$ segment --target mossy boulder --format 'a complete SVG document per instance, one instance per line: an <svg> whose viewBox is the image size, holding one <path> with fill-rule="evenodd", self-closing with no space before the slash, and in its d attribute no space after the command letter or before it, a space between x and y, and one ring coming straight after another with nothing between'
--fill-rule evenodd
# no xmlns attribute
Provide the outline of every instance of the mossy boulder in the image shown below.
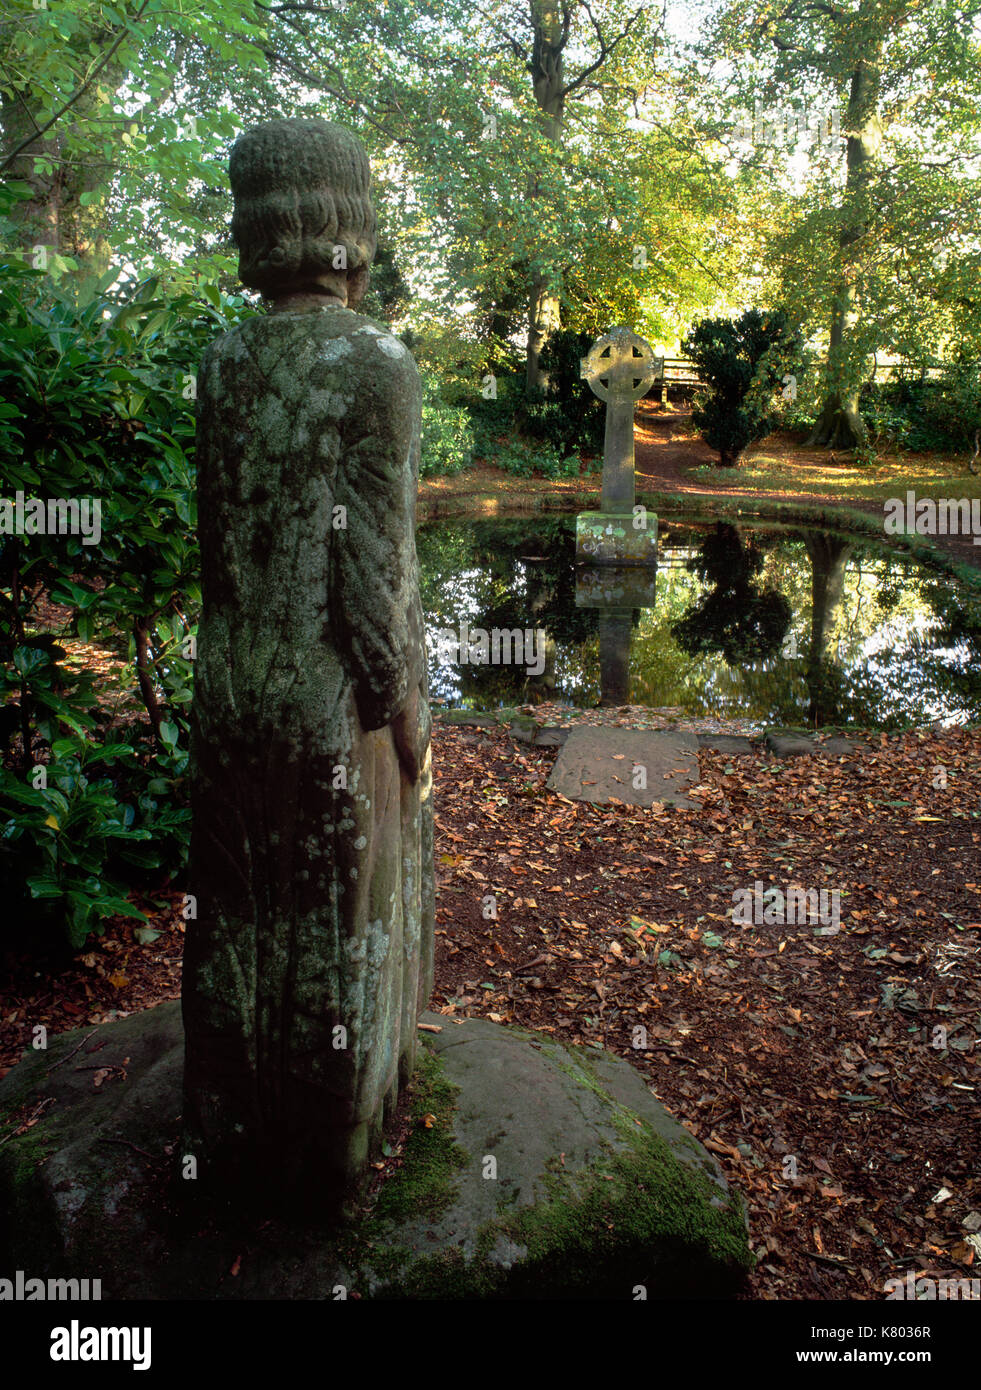
<svg viewBox="0 0 981 1390"><path fill-rule="evenodd" d="M743 1202L729 1191L717 1162L656 1100L635 1068L607 1052L562 1046L554 1038L473 1018L457 1023L441 1018L442 1032L426 1040L458 1093L445 1141L468 1157L450 1178L453 1200L402 1223L396 1241L410 1252L395 1277L372 1292L421 1297L607 1297L722 1296L735 1290L750 1264Z"/></svg>
<svg viewBox="0 0 981 1390"><path fill-rule="evenodd" d="M101 1278L104 1298L294 1298L455 1299L719 1297L734 1293L750 1263L743 1203L727 1187L717 1163L658 1103L635 1068L607 1053L562 1046L550 1037L475 1019L458 1021L432 1016L411 1088L408 1135L398 1163L344 1225L329 1227L285 1222L273 1214L204 1210L192 1200L194 1184L181 1179L179 1144L183 1036L178 1003L54 1040L47 1052L29 1054L0 1084L0 1163L0 1276Z"/></svg>

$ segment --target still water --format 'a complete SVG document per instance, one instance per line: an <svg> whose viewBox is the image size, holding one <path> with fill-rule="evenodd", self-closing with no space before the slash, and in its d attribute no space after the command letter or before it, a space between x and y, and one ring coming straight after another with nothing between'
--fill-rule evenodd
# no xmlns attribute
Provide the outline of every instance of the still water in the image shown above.
<svg viewBox="0 0 981 1390"><path fill-rule="evenodd" d="M719 524L685 525L660 520L658 572L626 577L633 586L606 596L595 590L596 573L575 566L575 517L537 516L512 520L436 522L419 528L417 539L430 659L430 693L436 699L483 709L555 699L583 709L609 703L678 708L684 716L744 720L750 727L835 724L892 728L931 722L960 723L981 720L981 606L954 581L885 546L821 531ZM527 645L498 642L498 660L487 661L480 634L527 634Z"/></svg>

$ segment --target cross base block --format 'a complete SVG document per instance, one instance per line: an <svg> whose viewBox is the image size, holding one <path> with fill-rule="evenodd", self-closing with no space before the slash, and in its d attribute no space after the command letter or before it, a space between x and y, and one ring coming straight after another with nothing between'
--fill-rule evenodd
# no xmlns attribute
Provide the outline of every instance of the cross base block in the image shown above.
<svg viewBox="0 0 981 1390"><path fill-rule="evenodd" d="M634 528L634 513L586 512L578 514L576 534L576 560L596 565L639 566L657 566L657 516L648 510L643 528Z"/></svg>

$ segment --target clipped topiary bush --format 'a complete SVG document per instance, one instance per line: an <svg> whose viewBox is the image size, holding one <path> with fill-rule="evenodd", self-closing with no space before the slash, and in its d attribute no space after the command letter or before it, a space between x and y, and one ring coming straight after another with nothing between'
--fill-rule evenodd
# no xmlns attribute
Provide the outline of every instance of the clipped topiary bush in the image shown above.
<svg viewBox="0 0 981 1390"><path fill-rule="evenodd" d="M747 446L771 433L781 417L775 394L786 376L795 376L802 371L803 340L798 331L791 329L783 312L750 309L737 319L705 319L695 324L682 344L682 353L696 365L704 390L696 399L692 419L709 446L718 451L720 467L734 466Z"/></svg>

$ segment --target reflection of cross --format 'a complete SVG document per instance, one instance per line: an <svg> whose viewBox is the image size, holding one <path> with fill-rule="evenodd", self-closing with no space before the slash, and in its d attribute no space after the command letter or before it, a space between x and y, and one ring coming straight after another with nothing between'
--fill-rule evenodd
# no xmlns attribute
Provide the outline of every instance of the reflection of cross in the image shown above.
<svg viewBox="0 0 981 1390"><path fill-rule="evenodd" d="M663 358L656 358L649 344L627 327L620 325L598 340L581 363L581 377L587 380L594 393L607 403L604 445L602 507L603 513L628 514L633 510L635 493L633 421L635 401L646 394L655 377L663 373Z"/></svg>

